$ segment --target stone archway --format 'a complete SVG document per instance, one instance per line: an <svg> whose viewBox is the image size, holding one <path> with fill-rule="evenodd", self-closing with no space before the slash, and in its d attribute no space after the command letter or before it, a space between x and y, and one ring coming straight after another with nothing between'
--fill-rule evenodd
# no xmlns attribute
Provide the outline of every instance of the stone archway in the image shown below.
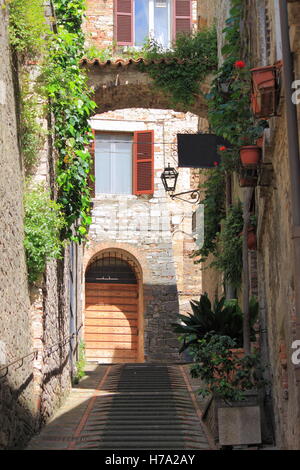
<svg viewBox="0 0 300 470"><path fill-rule="evenodd" d="M96 252L91 256L86 266L85 277L84 334L87 361L105 363L144 362L144 301L143 274L140 264L134 256L124 249L111 247Z"/></svg>
<svg viewBox="0 0 300 470"><path fill-rule="evenodd" d="M102 62L97 59L89 60L85 58L81 62L82 67L86 70L88 77L88 84L94 91L93 98L97 105L94 113L98 114L119 109L144 107L142 108L172 109L179 112L190 112L197 115L201 118L207 118L207 103L203 95L209 91L209 85L211 77L209 77L201 84L199 93L195 98L195 102L190 105L176 104L170 95L162 91L155 86L152 78L146 72L142 72L138 65L142 62L146 67L148 62L141 58L137 60L130 59L128 60L117 59L114 61L109 60Z"/></svg>

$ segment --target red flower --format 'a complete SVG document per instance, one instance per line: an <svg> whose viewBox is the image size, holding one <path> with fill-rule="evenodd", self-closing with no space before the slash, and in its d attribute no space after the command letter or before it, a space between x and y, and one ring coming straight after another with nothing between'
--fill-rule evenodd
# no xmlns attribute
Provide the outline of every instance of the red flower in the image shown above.
<svg viewBox="0 0 300 470"><path fill-rule="evenodd" d="M216 161L215 160L213 164L215 165L213 166L218 166L220 164Z"/></svg>
<svg viewBox="0 0 300 470"><path fill-rule="evenodd" d="M227 150L226 146L221 146L219 149L219 151L223 151Z"/></svg>
<svg viewBox="0 0 300 470"><path fill-rule="evenodd" d="M240 69L244 68L246 65L247 64L243 61L241 60L237 60L239 61L236 61L234 65L236 67L234 68Z"/></svg>

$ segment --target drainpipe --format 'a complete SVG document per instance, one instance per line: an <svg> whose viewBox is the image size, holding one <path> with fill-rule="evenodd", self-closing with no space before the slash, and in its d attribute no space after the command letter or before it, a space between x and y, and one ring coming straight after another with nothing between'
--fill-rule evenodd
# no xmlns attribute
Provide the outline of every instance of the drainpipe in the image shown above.
<svg viewBox="0 0 300 470"><path fill-rule="evenodd" d="M289 158L291 197L292 235L294 250L294 257L293 261L294 267L295 297L296 321L296 329L297 339L300 339L300 166L299 151L298 128L297 113L296 104L293 103L292 98L293 89L292 88L292 82L294 81L293 70L293 63L290 45L288 11L287 0L279 0L279 5L282 43L283 63L283 72L285 95L285 101L287 121L288 150Z"/></svg>

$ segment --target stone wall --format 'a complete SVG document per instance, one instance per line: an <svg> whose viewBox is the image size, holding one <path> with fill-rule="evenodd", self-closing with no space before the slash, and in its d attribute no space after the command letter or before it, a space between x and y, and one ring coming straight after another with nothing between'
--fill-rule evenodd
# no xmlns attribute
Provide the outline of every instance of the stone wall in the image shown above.
<svg viewBox="0 0 300 470"><path fill-rule="evenodd" d="M269 128L265 133L265 141L262 160L273 166L273 178L268 187L257 187L256 192L256 202L258 218L258 251L257 255L259 300L262 324L262 335L266 335L266 343L269 348L268 353L264 352L264 358L270 361L270 365L275 423L276 444L279 448L288 449L299 449L300 435L299 418L300 414L299 385L297 381L295 367L291 361L292 343L295 338L295 328L296 324L295 309L293 266L293 256L290 181L284 89L282 88L280 105L277 117L269 119ZM278 17L278 3L267 1L263 13L267 33L263 46L257 38L262 36L262 22L258 21L256 25L257 29L252 31L253 66L265 65L259 50L264 51L267 64L272 64L281 57L280 31ZM291 24L300 24L299 3L290 4L290 18ZM295 72L299 63L299 51L294 50Z"/></svg>
<svg viewBox="0 0 300 470"><path fill-rule="evenodd" d="M145 350L146 360L178 360L178 346L176 338L171 330L171 323L175 321L179 311L183 314L189 307L189 301L193 298L198 298L201 292L201 271L199 265L195 265L190 256L196 247L192 234L192 212L197 206L176 200L172 201L166 194L163 188L160 176L165 166L169 163L177 166L176 133L191 131L196 132L200 122L200 128L205 126L205 121L190 113L185 114L169 110L143 109L139 108L114 111L95 116L92 120L92 127L97 131L113 131L132 132L138 130L154 130L154 152L155 158L154 195L148 196L96 194L93 204L93 220L89 234L92 246L105 242L108 247L110 243L130 252L134 251L138 260L142 256L141 268L149 273L144 283L145 301ZM176 192L191 189L191 169L180 168Z"/></svg>
<svg viewBox="0 0 300 470"><path fill-rule="evenodd" d="M34 347L38 352L38 356L34 363L35 378L34 383L35 398L39 412L39 425L47 422L64 401L70 390L76 361L78 357L78 346L81 336L81 298L82 276L82 257L83 247L68 243L62 252L62 259L47 262L45 272L40 278L30 289L32 322L33 322L33 337ZM57 189L54 179L57 155L53 150L54 146L51 140L53 122L49 118L40 124L47 130L49 138L45 141L33 179L34 182L42 183L55 197ZM78 336L72 339L72 354L70 350L70 335L78 332Z"/></svg>
<svg viewBox="0 0 300 470"><path fill-rule="evenodd" d="M18 100L14 98L19 95L18 70L17 61L12 57L8 46L7 23L7 10L0 8L0 52L2 59L0 86L0 140L1 150L0 173L0 207L1 211L0 230L0 291L1 295L0 314L1 335L0 340L0 368L24 356L31 355L9 367L7 376L0 378L0 449L23 448L34 432L51 417L67 395L71 385L72 368L77 357L75 350L71 363L69 342L64 341L70 334L70 246L66 247L63 259L47 263L45 274L32 286L28 287L27 272L23 242L24 236L23 213L24 170L22 156L19 150L19 136L18 121L20 113ZM44 182L52 195L57 193L54 182L55 168L55 155L52 150L49 131L49 139L45 139L44 147L41 151L34 179L37 183ZM81 302L82 266L81 261L82 247L78 247L76 261L74 293L74 316L81 308ZM33 81L39 74L38 67L27 67ZM51 118L40 123L48 131L52 130ZM75 330L80 329L79 318L74 318ZM74 349L79 344L73 339ZM2 370L0 377L6 373Z"/></svg>
<svg viewBox="0 0 300 470"><path fill-rule="evenodd" d="M0 44L1 66L0 89L0 145L1 149L0 170L0 211L1 215L0 226L0 325L1 329L0 344L0 368L7 364L31 353L33 349L31 330L30 305L27 281L27 274L23 244L23 168L18 146L18 135L16 115L17 111L14 90L14 82L17 78L12 72L12 59L8 45L7 26L7 10L0 8ZM25 443L35 428L36 409L33 391L33 355L9 368L6 377L0 379L0 449L7 448L14 448ZM0 376L5 375L5 370L0 372Z"/></svg>

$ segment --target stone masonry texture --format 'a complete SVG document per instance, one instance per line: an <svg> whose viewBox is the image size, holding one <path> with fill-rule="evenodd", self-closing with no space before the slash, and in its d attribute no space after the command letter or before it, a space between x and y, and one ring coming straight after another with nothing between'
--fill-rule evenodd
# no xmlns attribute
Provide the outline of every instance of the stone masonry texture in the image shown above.
<svg viewBox="0 0 300 470"><path fill-rule="evenodd" d="M1 214L0 235L0 322L1 326L0 345L0 368L9 363L32 352L32 343L29 295L27 283L27 275L23 245L23 170L18 145L16 110L10 51L8 46L7 27L7 11L0 8L0 48L1 64L0 91L0 145L1 149L0 170L0 210ZM0 379L0 449L7 448L13 448L25 442L34 430L36 413L33 390L33 365L32 356L10 368L6 377ZM4 375L5 371L0 372L0 376Z"/></svg>
<svg viewBox="0 0 300 470"><path fill-rule="evenodd" d="M163 188L160 176L167 163L176 164L177 159L176 142L176 134L190 131L197 132L199 124L204 127L205 121L190 113L181 113L170 110L137 108L113 111L95 116L92 120L92 126L96 132L102 132L146 130L154 130L154 196L114 195L97 194L93 202L92 223L90 229L90 239L93 246L104 241L108 247L110 242L122 248L125 244L128 252L135 250L137 259L140 263L142 270L147 269L149 276L143 281L145 301L144 312L144 329L145 359L149 361L169 360L178 360L178 341L170 325L177 320L178 313L184 313L190 309L189 300L199 298L201 291L201 271L199 265L195 265L190 256L196 247L192 232L192 213L196 206L177 200L172 201ZM181 168L176 191L182 191L198 186L190 169Z"/></svg>

